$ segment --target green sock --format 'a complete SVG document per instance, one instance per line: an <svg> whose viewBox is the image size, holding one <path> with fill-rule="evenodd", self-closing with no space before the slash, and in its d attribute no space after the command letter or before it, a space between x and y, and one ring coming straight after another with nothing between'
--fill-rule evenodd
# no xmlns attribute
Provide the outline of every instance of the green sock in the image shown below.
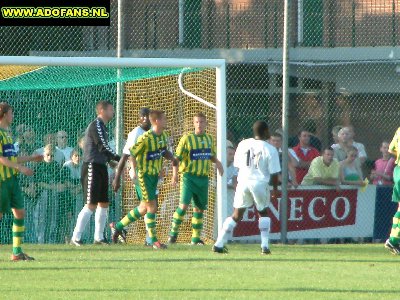
<svg viewBox="0 0 400 300"><path fill-rule="evenodd" d="M22 249L21 247L23 240L25 228L24 225L24 219L18 219L14 218L13 223L12 231L13 239L13 254L16 255L22 253Z"/></svg>
<svg viewBox="0 0 400 300"><path fill-rule="evenodd" d="M146 229L152 242L154 243L158 241L156 234L156 214L154 213L147 213L146 216Z"/></svg>
<svg viewBox="0 0 400 300"><path fill-rule="evenodd" d="M202 228L203 230L203 213L195 212L193 213L192 222L192 239L191 239L193 243L197 243L202 239L200 239Z"/></svg>
<svg viewBox="0 0 400 300"><path fill-rule="evenodd" d="M178 207L175 212L173 216L172 226L171 227L170 236L178 236L179 231L179 227L181 224L183 220L186 213L186 211L181 209L182 208Z"/></svg>
<svg viewBox="0 0 400 300"><path fill-rule="evenodd" d="M394 245L399 245L400 239L400 211L397 211L394 216L393 218L393 222L389 240Z"/></svg>
<svg viewBox="0 0 400 300"><path fill-rule="evenodd" d="M128 213L122 220L118 222L115 226L118 231L122 231L124 227L125 227L131 223L136 221L142 217L140 213L139 212L138 207L136 207Z"/></svg>

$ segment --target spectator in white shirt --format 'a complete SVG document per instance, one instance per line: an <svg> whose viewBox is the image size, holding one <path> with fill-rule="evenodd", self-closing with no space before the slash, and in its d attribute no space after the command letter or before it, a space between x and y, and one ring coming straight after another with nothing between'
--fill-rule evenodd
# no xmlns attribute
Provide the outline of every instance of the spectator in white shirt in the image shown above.
<svg viewBox="0 0 400 300"><path fill-rule="evenodd" d="M68 144L68 134L64 131L58 131L56 135L57 140L57 144L56 149L60 151L64 154L64 160L66 161L70 160L71 154L72 150L73 152L73 147L70 147L66 144Z"/></svg>

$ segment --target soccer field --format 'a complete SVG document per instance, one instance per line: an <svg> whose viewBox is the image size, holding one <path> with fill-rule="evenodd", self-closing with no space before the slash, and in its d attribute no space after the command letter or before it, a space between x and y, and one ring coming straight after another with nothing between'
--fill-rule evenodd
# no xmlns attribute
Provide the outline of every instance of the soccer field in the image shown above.
<svg viewBox="0 0 400 300"><path fill-rule="evenodd" d="M174 245L163 251L157 251L141 246L122 245L73 247L68 245L25 245L26 252L37 259L32 262L9 262L10 246L2 245L0 273L0 299L189 299L395 299L398 294L397 270L399 258L388 253L381 244L369 245L350 244L346 245L273 245L271 256L262 256L258 245L229 245L230 254L212 254L210 246L200 247L192 247L185 245Z"/></svg>

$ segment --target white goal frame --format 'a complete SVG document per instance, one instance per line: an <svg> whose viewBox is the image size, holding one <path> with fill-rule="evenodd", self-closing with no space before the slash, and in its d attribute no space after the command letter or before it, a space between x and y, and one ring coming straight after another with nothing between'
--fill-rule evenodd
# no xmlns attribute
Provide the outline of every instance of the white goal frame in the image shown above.
<svg viewBox="0 0 400 300"><path fill-rule="evenodd" d="M102 57L50 57L28 56L0 56L0 65L53 66L71 66L94 67L113 67L117 68L132 67L148 67L193 68L216 68L216 91L217 141L217 156L223 166L225 171L223 176L217 175L217 210L218 230L222 227L223 222L227 216L227 189L226 166L226 104L226 64L225 59L187 59L165 58L124 58ZM117 114L122 113L116 109ZM118 130L116 136L120 136ZM214 227L214 235L217 233ZM117 115L118 118L122 117Z"/></svg>

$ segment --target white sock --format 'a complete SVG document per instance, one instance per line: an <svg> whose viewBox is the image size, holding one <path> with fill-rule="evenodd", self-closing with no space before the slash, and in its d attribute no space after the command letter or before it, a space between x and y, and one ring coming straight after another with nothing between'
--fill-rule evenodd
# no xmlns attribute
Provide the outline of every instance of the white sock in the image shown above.
<svg viewBox="0 0 400 300"><path fill-rule="evenodd" d="M222 227L220 231L219 232L217 240L214 245L217 247L222 248L227 241L229 237L232 233L234 228L235 228L237 223L231 218L233 217L228 217L224 222Z"/></svg>
<svg viewBox="0 0 400 300"><path fill-rule="evenodd" d="M145 238L147 243L148 243L152 244L152 240L149 236L147 222L146 223L147 218L147 214L145 214L144 217L145 226L146 230L146 238Z"/></svg>
<svg viewBox="0 0 400 300"><path fill-rule="evenodd" d="M259 220L259 228L261 236L261 246L262 248L267 247L268 249L269 245L269 235L271 223L271 219L268 217L260 217Z"/></svg>
<svg viewBox="0 0 400 300"><path fill-rule="evenodd" d="M95 217L95 226L94 239L95 241L99 241L104 240L104 230L106 223L108 215L108 208L103 208L99 206L98 206L96 210Z"/></svg>
<svg viewBox="0 0 400 300"><path fill-rule="evenodd" d="M80 241L82 236L82 234L88 223L93 212L88 208L85 205L82 210L80 212L78 216L75 228L73 234L72 239L78 241Z"/></svg>

